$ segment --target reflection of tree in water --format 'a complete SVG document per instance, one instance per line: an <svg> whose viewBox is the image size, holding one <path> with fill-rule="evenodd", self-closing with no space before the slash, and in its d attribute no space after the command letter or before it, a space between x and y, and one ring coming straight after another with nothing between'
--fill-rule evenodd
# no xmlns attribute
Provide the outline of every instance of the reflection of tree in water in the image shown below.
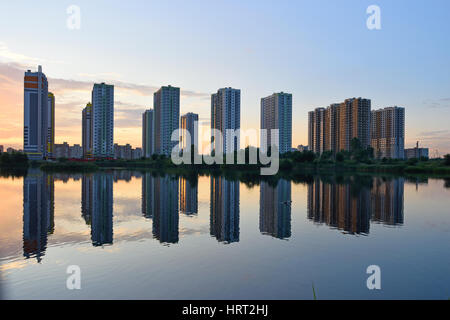
<svg viewBox="0 0 450 320"><path fill-rule="evenodd" d="M446 188L450 188L450 178L446 178L445 180L444 178L444 187Z"/></svg>

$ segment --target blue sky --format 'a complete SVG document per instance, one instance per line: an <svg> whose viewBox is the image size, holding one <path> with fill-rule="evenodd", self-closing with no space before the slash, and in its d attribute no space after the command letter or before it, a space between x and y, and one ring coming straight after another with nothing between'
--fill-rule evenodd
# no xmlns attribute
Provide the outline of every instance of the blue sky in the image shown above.
<svg viewBox="0 0 450 320"><path fill-rule="evenodd" d="M116 100L120 102L115 140L140 145L140 112L152 105L153 90L162 85L172 84L182 88L181 112L196 111L205 122L209 119L210 105L209 95L222 87L232 86L242 90L241 124L244 128L259 127L259 99L279 91L293 93L293 144L307 144L307 111L341 101L348 97L359 96L372 99L372 109L395 105L406 107L406 144L411 147L416 140L443 153L450 153L450 58L450 0L417 1L339 0L293 1L210 1L72 1L29 1L1 2L0 7L0 62L14 67L43 65L44 72L60 86L55 89L61 107L57 112L57 142L81 143L80 109L90 98L90 91L80 84L98 81L123 83L123 88L116 91ZM12 80L20 82L19 90L10 92L18 98L5 98L5 90L0 95L0 109L17 108L18 124L0 130L0 144L14 144L21 139L22 82L11 76ZM78 5L81 10L81 30L69 30L66 26L67 15L66 10L69 5ZM368 30L366 8L374 4L381 8L381 30ZM1 112L10 119L15 113ZM9 71L4 71L3 78L10 77Z"/></svg>

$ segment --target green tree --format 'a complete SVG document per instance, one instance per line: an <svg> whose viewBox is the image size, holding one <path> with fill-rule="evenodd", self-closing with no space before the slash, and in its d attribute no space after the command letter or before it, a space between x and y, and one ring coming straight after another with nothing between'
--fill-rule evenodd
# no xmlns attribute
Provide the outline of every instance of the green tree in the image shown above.
<svg viewBox="0 0 450 320"><path fill-rule="evenodd" d="M444 157L444 165L446 166L450 166L450 154L446 154Z"/></svg>
<svg viewBox="0 0 450 320"><path fill-rule="evenodd" d="M336 155L336 161L339 162L343 162L345 159L344 153L342 152L338 152Z"/></svg>

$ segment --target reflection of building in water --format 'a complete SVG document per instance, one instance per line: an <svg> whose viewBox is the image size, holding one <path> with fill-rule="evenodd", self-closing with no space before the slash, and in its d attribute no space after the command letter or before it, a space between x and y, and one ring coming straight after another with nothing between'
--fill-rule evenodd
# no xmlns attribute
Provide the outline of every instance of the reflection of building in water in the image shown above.
<svg viewBox="0 0 450 320"><path fill-rule="evenodd" d="M284 180L279 180L277 186L275 187L270 186L267 182L261 182L260 191L260 232L281 239L290 238L291 234L291 182Z"/></svg>
<svg viewBox="0 0 450 320"><path fill-rule="evenodd" d="M350 184L332 184L322 182L318 177L312 184L308 185L308 218L317 223L324 223L332 227L337 228L351 234L368 234L370 226L370 189L365 187L357 187Z"/></svg>
<svg viewBox="0 0 450 320"><path fill-rule="evenodd" d="M154 207L153 216L153 236L162 243L177 243L179 239L179 235L178 226L179 222L178 203L178 190L179 186L178 179L174 179L169 176L164 177L158 177L154 178L154 202L153 209Z"/></svg>
<svg viewBox="0 0 450 320"><path fill-rule="evenodd" d="M91 238L93 246L100 246L114 243L113 242L113 176L109 174L92 174L94 175L84 177L82 184L82 213L86 222L91 224Z"/></svg>
<svg viewBox="0 0 450 320"><path fill-rule="evenodd" d="M184 178L180 178L180 211L187 215L197 214L198 210L198 187L188 180Z"/></svg>
<svg viewBox="0 0 450 320"><path fill-rule="evenodd" d="M210 215L210 234L216 238L220 242L228 243L239 242L239 181L228 181L222 177L211 177L211 192Z"/></svg>
<svg viewBox="0 0 450 320"><path fill-rule="evenodd" d="M41 173L37 173L31 172L24 178L23 199L23 251L26 258L36 257L39 262L45 254L47 243L47 238L48 234L53 234L54 230L54 179L49 175Z"/></svg>
<svg viewBox="0 0 450 320"><path fill-rule="evenodd" d="M155 180L150 173L145 173L142 178L142 213L144 217L150 219L153 217L153 213L154 209L153 207L155 199L154 198L154 180Z"/></svg>
<svg viewBox="0 0 450 320"><path fill-rule="evenodd" d="M112 172L114 182L123 181L124 181L128 182L132 180L132 178L136 177L138 178L142 176L142 174L138 172L136 172L125 170L116 170Z"/></svg>
<svg viewBox="0 0 450 320"><path fill-rule="evenodd" d="M380 179L375 179L373 185L371 194L372 202L372 221L382 223L388 225L398 225L404 223L404 210L403 206L404 202L404 179L402 178L384 182Z"/></svg>
<svg viewBox="0 0 450 320"><path fill-rule="evenodd" d="M81 208L82 216L85 221L87 225L91 225L92 221L93 203L92 198L93 194L92 187L93 183L93 179L92 176L88 175L83 175L82 180L82 199Z"/></svg>
<svg viewBox="0 0 450 320"><path fill-rule="evenodd" d="M404 223L404 178L396 179L389 181L384 181L378 178L373 180L371 187L359 186L355 183L345 184L325 183L317 178L314 182L308 186L308 218L318 223L325 223L330 226L355 234L364 233L369 233L369 227L370 219L374 222L382 223L388 225L398 225Z"/></svg>

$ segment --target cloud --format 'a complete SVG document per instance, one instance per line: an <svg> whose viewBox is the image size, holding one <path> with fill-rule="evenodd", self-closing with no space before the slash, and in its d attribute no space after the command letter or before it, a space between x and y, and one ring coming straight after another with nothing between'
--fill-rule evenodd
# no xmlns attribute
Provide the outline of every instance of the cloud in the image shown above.
<svg viewBox="0 0 450 320"><path fill-rule="evenodd" d="M10 50L6 43L0 41L0 58L4 61L17 63L29 65L33 65L47 63L56 63L61 64L65 63L63 61L51 60L46 59L42 58L31 57L18 53L14 52Z"/></svg>
<svg viewBox="0 0 450 320"><path fill-rule="evenodd" d="M442 99L434 100L426 100L422 103L425 105L429 108L435 109L440 108L450 108L450 98L440 98Z"/></svg>
<svg viewBox="0 0 450 320"><path fill-rule="evenodd" d="M450 130L437 130L435 131L425 131L420 133L421 136L424 137L433 137L445 135L450 135Z"/></svg>

